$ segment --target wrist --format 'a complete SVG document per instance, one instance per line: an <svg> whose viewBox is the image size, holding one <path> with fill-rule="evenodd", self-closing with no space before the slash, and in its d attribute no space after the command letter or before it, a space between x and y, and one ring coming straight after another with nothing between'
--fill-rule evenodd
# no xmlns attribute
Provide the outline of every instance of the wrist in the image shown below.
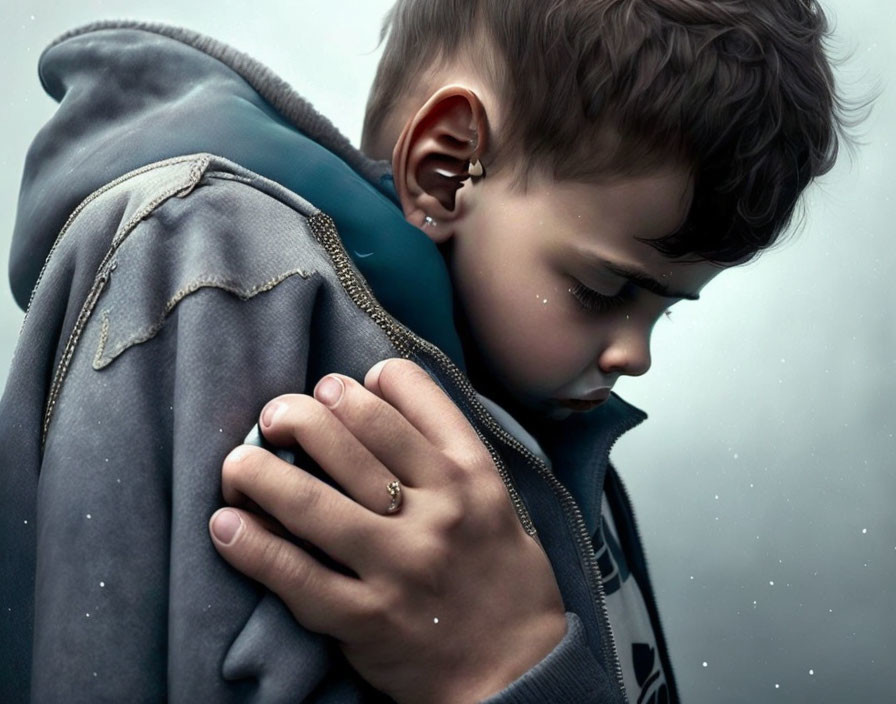
<svg viewBox="0 0 896 704"><path fill-rule="evenodd" d="M507 636L501 642L493 641L492 657L477 654L465 675L459 674L445 685L437 699L439 703L480 702L502 691L543 660L560 644L566 634L568 624L564 612L547 614L531 623L507 631Z"/></svg>

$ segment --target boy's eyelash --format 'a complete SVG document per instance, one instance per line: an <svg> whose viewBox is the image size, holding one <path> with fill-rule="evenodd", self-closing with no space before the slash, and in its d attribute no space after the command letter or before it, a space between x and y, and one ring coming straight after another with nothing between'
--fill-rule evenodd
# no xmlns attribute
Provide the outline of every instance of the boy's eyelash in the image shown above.
<svg viewBox="0 0 896 704"><path fill-rule="evenodd" d="M589 288L580 282L576 282L569 290L572 295L585 310L601 312L606 311L625 301L626 299L622 292L613 296L608 296L597 292Z"/></svg>

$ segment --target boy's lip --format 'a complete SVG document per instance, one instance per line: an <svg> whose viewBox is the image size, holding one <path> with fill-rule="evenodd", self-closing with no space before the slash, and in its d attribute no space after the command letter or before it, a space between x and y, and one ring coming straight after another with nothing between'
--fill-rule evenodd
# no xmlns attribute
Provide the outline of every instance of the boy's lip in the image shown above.
<svg viewBox="0 0 896 704"><path fill-rule="evenodd" d="M585 398L571 399L557 399L556 402L561 406L577 412L583 412L591 410L607 401L610 396L611 388L605 387L596 390L588 394Z"/></svg>

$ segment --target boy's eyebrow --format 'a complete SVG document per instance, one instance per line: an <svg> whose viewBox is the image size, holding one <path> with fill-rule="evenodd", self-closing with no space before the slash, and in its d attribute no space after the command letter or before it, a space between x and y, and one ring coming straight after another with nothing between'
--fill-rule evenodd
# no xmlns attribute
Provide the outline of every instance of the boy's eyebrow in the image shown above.
<svg viewBox="0 0 896 704"><path fill-rule="evenodd" d="M657 295L664 297L695 301L699 300L699 294L677 291L671 291L669 287L657 281L645 272L633 269L601 259L600 262L607 270L614 274L627 279L637 286Z"/></svg>

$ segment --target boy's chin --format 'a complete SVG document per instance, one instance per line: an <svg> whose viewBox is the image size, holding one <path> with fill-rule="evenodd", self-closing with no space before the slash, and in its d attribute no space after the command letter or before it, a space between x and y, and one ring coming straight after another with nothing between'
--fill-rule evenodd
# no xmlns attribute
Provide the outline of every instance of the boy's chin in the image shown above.
<svg viewBox="0 0 896 704"><path fill-rule="evenodd" d="M554 405L545 405L542 415L549 420L558 421L565 420L577 412L571 409L562 406Z"/></svg>
<svg viewBox="0 0 896 704"><path fill-rule="evenodd" d="M523 389L510 383L499 374L485 366L479 358L472 357L468 355L471 379L476 390L502 407L520 420L543 421L561 421L575 414L577 410L564 405L555 399L548 398L532 393L532 389Z"/></svg>
<svg viewBox="0 0 896 704"><path fill-rule="evenodd" d="M609 393L597 399L589 400L568 399L564 400L553 398L540 398L514 392L504 389L505 395L502 400L507 409L515 415L520 414L533 420L552 421L562 421L574 416L579 416L594 410L609 400Z"/></svg>
<svg viewBox="0 0 896 704"><path fill-rule="evenodd" d="M546 399L533 396L517 390L509 389L505 387L501 391L496 400L514 415L521 415L534 420L561 421L568 418L578 411L560 403L553 399Z"/></svg>

